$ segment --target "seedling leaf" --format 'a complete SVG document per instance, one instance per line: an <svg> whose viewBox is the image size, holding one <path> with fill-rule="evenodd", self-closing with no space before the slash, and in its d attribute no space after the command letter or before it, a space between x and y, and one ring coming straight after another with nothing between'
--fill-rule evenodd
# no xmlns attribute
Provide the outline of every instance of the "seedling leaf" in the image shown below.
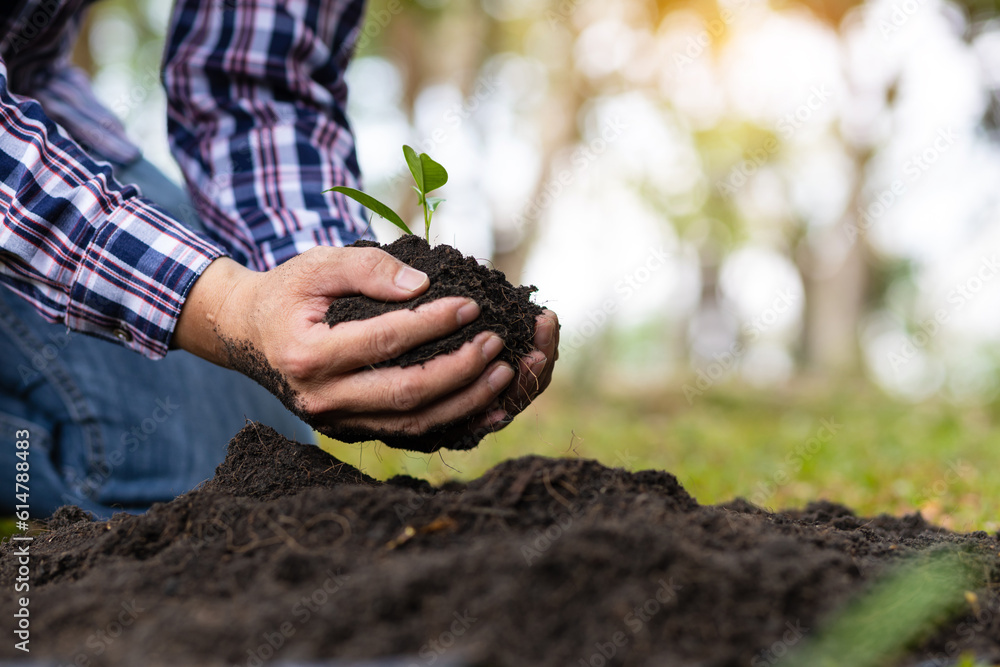
<svg viewBox="0 0 1000 667"><path fill-rule="evenodd" d="M444 198L434 197L426 198L426 202L431 212L436 211L437 207L446 200Z"/></svg>
<svg viewBox="0 0 1000 667"><path fill-rule="evenodd" d="M352 188L341 186L337 186L323 192L337 192L345 195L357 201L383 218L387 220L408 234L413 234L398 214L386 205L367 194Z"/></svg>
<svg viewBox="0 0 1000 667"><path fill-rule="evenodd" d="M416 184L417 194L425 194L444 186L448 180L448 175L445 168L424 153L418 155L412 147L404 145L403 150L407 164Z"/></svg>
<svg viewBox="0 0 1000 667"><path fill-rule="evenodd" d="M417 188L419 194L426 193L422 161L413 148L405 144L403 147L404 156Z"/></svg>
<svg viewBox="0 0 1000 667"><path fill-rule="evenodd" d="M424 192L429 193L445 185L448 181L448 174L444 167L432 159L426 154L420 154L420 161L422 166L424 186Z"/></svg>

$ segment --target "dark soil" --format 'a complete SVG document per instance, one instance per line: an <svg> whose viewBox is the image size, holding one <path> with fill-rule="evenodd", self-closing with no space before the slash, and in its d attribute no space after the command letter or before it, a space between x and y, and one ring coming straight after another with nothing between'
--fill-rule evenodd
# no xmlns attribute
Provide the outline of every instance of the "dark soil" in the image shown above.
<svg viewBox="0 0 1000 667"><path fill-rule="evenodd" d="M983 533L959 535L928 525L919 516L859 518L842 506L819 501L802 511L772 514L739 500L720 506L700 506L668 472L631 473L587 460L528 457L505 462L469 484L452 483L439 490L407 477L380 483L312 447L289 442L264 425L250 424L231 443L228 457L207 485L139 516L117 515L109 522L91 522L76 508L60 509L31 545L31 657L79 665L259 665L323 659L357 660L402 655L401 665L578 666L771 665L775 655L810 639L821 624L893 565L944 546L959 546L984 562L979 618L966 608L941 634L916 647L900 664L952 664L937 657L969 650L990 663L1000 660L1000 599L986 578L996 570L997 540ZM0 546L0 616L10 628L16 572L15 542ZM0 645L0 658L22 658L9 635Z"/></svg>
<svg viewBox="0 0 1000 667"><path fill-rule="evenodd" d="M387 303L360 296L340 298L334 301L327 312L326 321L332 327L343 322L369 319L390 312L403 309L414 309L425 303L449 296L462 296L472 298L480 305L482 312L478 319L450 336L423 345L378 366L410 366L424 363L438 355L455 351L483 331L494 331L505 341L505 348L497 358L517 369L518 358L532 352L536 318L543 310L530 299L537 288L530 286L514 287L500 271L480 265L475 258L463 256L458 250L446 245L431 246L419 236L407 235L385 246L369 241L358 241L350 247L377 247L409 265L427 274L431 283L429 289L417 298L408 301Z"/></svg>

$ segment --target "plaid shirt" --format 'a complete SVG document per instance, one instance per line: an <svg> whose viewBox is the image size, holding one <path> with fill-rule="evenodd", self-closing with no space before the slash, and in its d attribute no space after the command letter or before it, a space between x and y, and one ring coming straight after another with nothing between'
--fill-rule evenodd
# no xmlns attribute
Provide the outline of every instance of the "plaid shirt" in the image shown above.
<svg viewBox="0 0 1000 667"><path fill-rule="evenodd" d="M0 281L32 302L45 318L73 329L119 342L154 359L165 355L185 297L196 279L212 260L225 254L256 270L267 270L315 245L346 245L363 236L366 226L360 207L344 197L320 193L335 184L358 187L359 175L353 140L345 115L346 91L343 75L364 12L364 0L176 0L164 61L171 146L196 204L189 214L204 226L209 240L193 232L141 197L134 186L116 184L106 161L126 165L140 156L115 116L95 100L85 77L67 61L87 0L12 0L0 13Z"/></svg>

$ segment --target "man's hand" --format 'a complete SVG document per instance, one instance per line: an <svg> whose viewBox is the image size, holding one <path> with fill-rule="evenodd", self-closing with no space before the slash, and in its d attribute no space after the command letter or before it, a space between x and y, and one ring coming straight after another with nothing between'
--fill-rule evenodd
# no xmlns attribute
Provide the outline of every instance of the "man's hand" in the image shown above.
<svg viewBox="0 0 1000 667"><path fill-rule="evenodd" d="M535 350L530 354L520 359L516 382L504 394L497 409L478 422L477 427L494 431L507 426L515 416L521 412L541 393L550 385L555 362L558 358L559 326L557 315L552 310L546 310L537 317L534 341Z"/></svg>
<svg viewBox="0 0 1000 667"><path fill-rule="evenodd" d="M550 383L555 362L558 358L559 330L558 318L554 312L546 310L537 317L534 344L536 348L532 353L520 359L517 379L488 411L468 424L458 424L436 436L436 440L444 446L456 449L470 449L480 442L484 437L509 425L515 416L524 410Z"/></svg>
<svg viewBox="0 0 1000 667"><path fill-rule="evenodd" d="M516 373L506 364L493 361L504 346L499 337L486 331L455 352L432 359L422 366L369 368L413 348L451 333L479 317L479 308L472 300L454 297L437 300L413 310L404 309L367 320L343 323L332 329L322 321L333 298L359 294L385 301L402 301L419 295L429 287L428 277L378 249L317 247L266 273L253 272L224 257L213 262L195 284L185 304L174 335L175 345L220 365L234 368L257 380L320 431L336 437L340 433L420 435L461 419L479 415L462 429L484 433L502 427L548 385L556 353L558 326L554 315L548 311L538 321L535 352L521 360L518 381L511 385Z"/></svg>

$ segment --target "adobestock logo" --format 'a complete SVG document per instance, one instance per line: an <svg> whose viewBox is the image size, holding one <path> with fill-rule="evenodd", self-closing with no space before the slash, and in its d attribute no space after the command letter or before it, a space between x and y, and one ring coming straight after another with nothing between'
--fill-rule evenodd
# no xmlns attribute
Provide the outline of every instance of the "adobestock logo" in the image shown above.
<svg viewBox="0 0 1000 667"><path fill-rule="evenodd" d="M696 371L697 380L693 383L685 383L681 390L691 406L696 398L702 396L718 382L728 376L736 367L749 350L751 344L779 321L781 315L787 312L801 299L796 293L787 289L779 292L772 301L771 305L750 321L744 324L741 330L742 338L734 342L727 351L713 354L713 361Z"/></svg>
<svg viewBox="0 0 1000 667"><path fill-rule="evenodd" d="M539 194L525 205L512 219L514 227L519 230L524 228L528 220L537 218L577 180L580 175L586 171L606 153L611 145L615 143L630 126L620 118L616 117L608 121L602 128L599 136L584 143L574 151L570 161L573 169L564 169L553 175Z"/></svg>
<svg viewBox="0 0 1000 667"><path fill-rule="evenodd" d="M816 112L826 105L832 95L825 85L812 87L806 100L794 110L784 116L777 124L777 129L786 139L790 138L813 117Z"/></svg>
<svg viewBox="0 0 1000 667"><path fill-rule="evenodd" d="M608 667L614 664L620 664L624 657L623 655L633 637L637 636L644 631L646 625L664 609L676 601L678 594L684 587L678 584L672 578L668 581L663 579L658 580L659 587L653 596L627 613L622 620L628 632L621 630L614 633L604 641L594 642L595 651L588 657L578 659L574 667Z"/></svg>
<svg viewBox="0 0 1000 667"><path fill-rule="evenodd" d="M937 309L932 316L920 322L917 326L917 331L907 336L896 349L889 353L888 358L892 370L896 372L918 356L919 352L927 348L935 337L940 333L944 325L951 320L954 313L960 311L975 299L982 289L1000 273L1000 260L996 254L982 259L978 268L968 277L957 284L947 295L947 302L953 307Z"/></svg>
<svg viewBox="0 0 1000 667"><path fill-rule="evenodd" d="M593 338L622 306L649 283L655 273L669 265L669 259L674 255L661 247L656 247L651 249L646 258L640 265L617 280L613 288L620 299L606 299L599 307L589 311L579 329L562 343L561 349L565 351L574 351L583 347L587 341Z"/></svg>
<svg viewBox="0 0 1000 667"><path fill-rule="evenodd" d="M855 222L845 226L844 231L849 242L853 244L887 213L908 190L908 186L915 183L938 162L938 160L958 142L958 135L953 128L947 127L939 130L929 146L917 153L912 154L902 165L903 178L893 180L888 187L875 194L866 206L858 208Z"/></svg>
<svg viewBox="0 0 1000 667"><path fill-rule="evenodd" d="M678 71L682 71L689 67L709 49L714 39L723 36L727 29L736 19L750 4L749 0L738 0L729 7L721 8L718 18L713 18L705 22L705 27L695 35L686 37L683 52L675 53L673 57L675 67Z"/></svg>
<svg viewBox="0 0 1000 667"><path fill-rule="evenodd" d="M731 168L726 178L716 183L717 190L723 198L732 197L763 167L780 151L782 145L775 137L768 137L761 147L746 151L743 160ZM790 139L797 131L808 123L816 112L826 105L832 95L825 85L812 87L805 101L794 110L784 115L776 124L775 132L786 140Z"/></svg>

